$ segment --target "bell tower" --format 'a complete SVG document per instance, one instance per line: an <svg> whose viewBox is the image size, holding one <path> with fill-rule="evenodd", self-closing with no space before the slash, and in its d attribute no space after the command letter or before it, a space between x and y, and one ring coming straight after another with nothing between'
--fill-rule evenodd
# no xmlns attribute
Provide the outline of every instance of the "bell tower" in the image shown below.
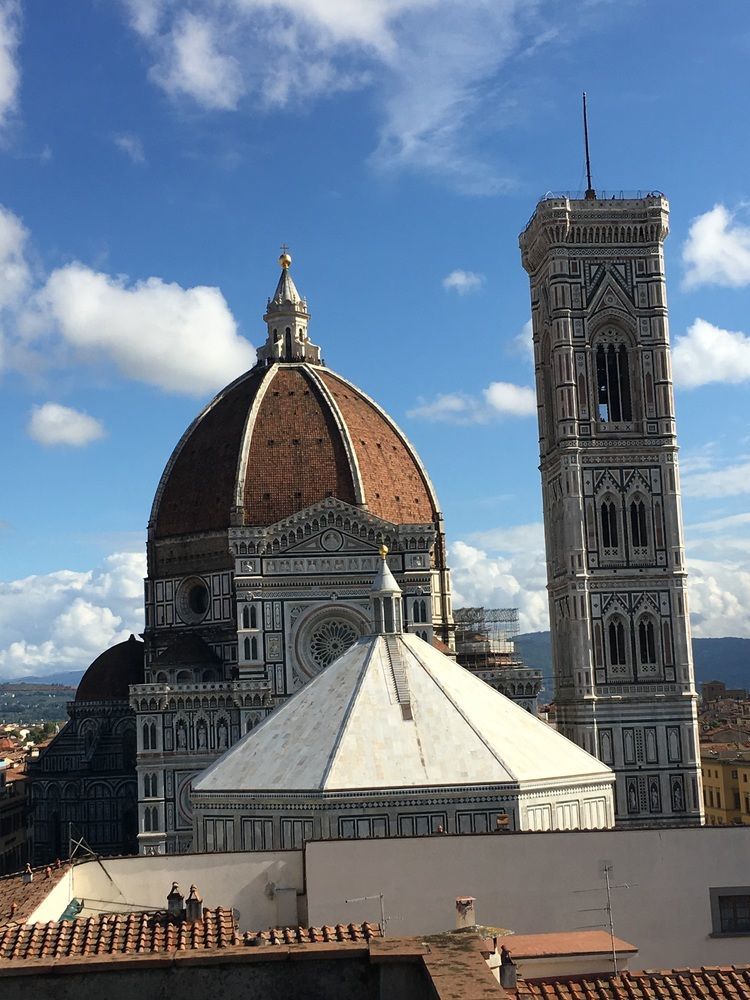
<svg viewBox="0 0 750 1000"><path fill-rule="evenodd" d="M663 244L668 232L668 201L659 194L609 199L599 198L590 186L583 199L555 196L541 200L520 239L523 265L530 278L549 601L558 730L615 769L618 826L697 824L703 822L695 691L691 647L667 313Z"/></svg>

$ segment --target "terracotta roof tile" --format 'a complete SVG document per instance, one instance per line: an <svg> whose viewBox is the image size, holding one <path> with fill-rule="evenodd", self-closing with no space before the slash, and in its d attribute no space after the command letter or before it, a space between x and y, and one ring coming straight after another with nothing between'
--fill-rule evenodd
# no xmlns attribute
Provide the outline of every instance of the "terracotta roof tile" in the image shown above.
<svg viewBox="0 0 750 1000"><path fill-rule="evenodd" d="M613 975L570 977L551 980L520 980L514 992L520 1000L537 1000L549 998L556 1000L750 1000L750 965L726 967L703 967L699 969L651 970Z"/></svg>
<svg viewBox="0 0 750 1000"><path fill-rule="evenodd" d="M513 934L502 937L499 941L510 953L514 959L588 954L611 954L612 942L609 933L602 930L575 931L534 934ZM638 951L637 947L623 940L615 938L616 951L621 954L634 953Z"/></svg>
<svg viewBox="0 0 750 1000"><path fill-rule="evenodd" d="M8 923L25 921L34 912L69 869L66 864L59 867L52 866L32 869L33 879L30 883L24 883L22 873L16 873L0 877L0 933L3 925Z"/></svg>
<svg viewBox="0 0 750 1000"><path fill-rule="evenodd" d="M353 924L303 928L305 927L290 927L259 932L246 932L243 938L245 944L254 946L320 943L367 942L381 935L379 925L366 922L362 924Z"/></svg>
<svg viewBox="0 0 750 1000"><path fill-rule="evenodd" d="M350 434L357 457L368 507L371 512L395 524L429 523L434 521L437 513L429 489L413 453L390 421L352 385L332 372L325 370L318 373L336 401Z"/></svg>
<svg viewBox="0 0 750 1000"><path fill-rule="evenodd" d="M219 907L213 910L204 909L201 920L192 923L163 912L137 912L101 914L85 918L34 924L9 923L0 928L0 959L33 959L122 954L150 954L180 950L207 950L241 944L232 909Z"/></svg>
<svg viewBox="0 0 750 1000"><path fill-rule="evenodd" d="M253 430L248 454L247 471L244 487L244 518L247 525L270 525L329 496L355 504L354 483L341 433L336 425L332 411L319 389L306 374L304 368L278 366L260 405Z"/></svg>

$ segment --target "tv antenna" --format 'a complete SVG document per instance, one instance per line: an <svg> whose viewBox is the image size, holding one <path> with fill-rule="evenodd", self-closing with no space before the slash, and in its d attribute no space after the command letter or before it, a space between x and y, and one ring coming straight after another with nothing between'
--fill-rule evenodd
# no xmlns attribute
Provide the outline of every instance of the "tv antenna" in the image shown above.
<svg viewBox="0 0 750 1000"><path fill-rule="evenodd" d="M607 914L605 923L584 926L588 928L602 927L609 931L613 969L614 974L618 974L617 952L612 901L612 892L616 889L631 889L631 883L625 883L617 885L612 883L613 865L611 861L603 861L600 867L600 872L605 881L606 899L606 905L602 907L585 908L578 911L582 913L603 911ZM599 892L602 890L598 887L593 889L573 890L577 893Z"/></svg>
<svg viewBox="0 0 750 1000"><path fill-rule="evenodd" d="M585 90L582 95L585 154L587 179L587 188L585 195L585 199L595 199L596 195L592 185L590 158L588 124L587 95Z"/></svg>
<svg viewBox="0 0 750 1000"><path fill-rule="evenodd" d="M384 904L384 894L381 892L374 895L367 895L363 896L344 899L346 903L351 903L369 901L378 899L380 904L380 921L381 933L384 938L386 931L387 919L385 915Z"/></svg>

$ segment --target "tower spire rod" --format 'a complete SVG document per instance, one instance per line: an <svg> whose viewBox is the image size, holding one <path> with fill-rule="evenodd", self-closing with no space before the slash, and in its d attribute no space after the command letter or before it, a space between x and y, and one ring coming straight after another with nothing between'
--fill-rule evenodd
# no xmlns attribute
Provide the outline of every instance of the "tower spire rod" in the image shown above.
<svg viewBox="0 0 750 1000"><path fill-rule="evenodd" d="M583 117L584 135L587 181L587 189L585 195L586 199L591 199L595 198L595 192L592 185L590 159L588 126L587 97L585 90L582 95L583 109Z"/></svg>

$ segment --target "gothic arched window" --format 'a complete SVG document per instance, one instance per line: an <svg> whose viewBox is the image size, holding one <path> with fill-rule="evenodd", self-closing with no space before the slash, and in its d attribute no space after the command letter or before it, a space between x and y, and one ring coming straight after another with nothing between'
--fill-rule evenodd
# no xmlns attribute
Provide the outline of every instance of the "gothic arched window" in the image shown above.
<svg viewBox="0 0 750 1000"><path fill-rule="evenodd" d="M256 661L258 657L258 643L257 639L254 635L250 640L251 654L251 658Z"/></svg>
<svg viewBox="0 0 750 1000"><path fill-rule="evenodd" d="M601 519L602 543L604 548L618 548L618 542L617 511L614 502L605 500L601 508Z"/></svg>
<svg viewBox="0 0 750 1000"><path fill-rule="evenodd" d="M646 510L643 500L637 498L630 502L629 514L630 512L630 524L631 542L634 548L643 547L648 546L647 533Z"/></svg>
<svg viewBox="0 0 750 1000"><path fill-rule="evenodd" d="M157 749L156 736L156 726L154 722L151 722L149 726L150 744L150 749Z"/></svg>
<svg viewBox="0 0 750 1000"><path fill-rule="evenodd" d="M143 746L144 749L150 749L150 732L148 723L144 723L142 730L142 734Z"/></svg>
<svg viewBox="0 0 750 1000"><path fill-rule="evenodd" d="M625 344L614 345L616 344L600 344L596 349L597 398L599 419L603 422L619 422L632 420L632 412L628 354Z"/></svg>
<svg viewBox="0 0 750 1000"><path fill-rule="evenodd" d="M250 628L257 628L257 610L255 606L250 606Z"/></svg>
<svg viewBox="0 0 750 1000"><path fill-rule="evenodd" d="M249 637L245 637L243 645L244 659L248 661L251 657L251 648L250 641Z"/></svg>
<svg viewBox="0 0 750 1000"><path fill-rule="evenodd" d="M611 666L625 666L627 662L626 658L625 633L623 622L619 619L614 619L609 622L608 631L609 661Z"/></svg>
<svg viewBox="0 0 750 1000"><path fill-rule="evenodd" d="M657 664L655 630L653 620L644 618L640 621L638 631L640 661L642 665L653 665Z"/></svg>
<svg viewBox="0 0 750 1000"><path fill-rule="evenodd" d="M242 611L242 628L246 629L250 627L250 610L248 605L244 605Z"/></svg>

